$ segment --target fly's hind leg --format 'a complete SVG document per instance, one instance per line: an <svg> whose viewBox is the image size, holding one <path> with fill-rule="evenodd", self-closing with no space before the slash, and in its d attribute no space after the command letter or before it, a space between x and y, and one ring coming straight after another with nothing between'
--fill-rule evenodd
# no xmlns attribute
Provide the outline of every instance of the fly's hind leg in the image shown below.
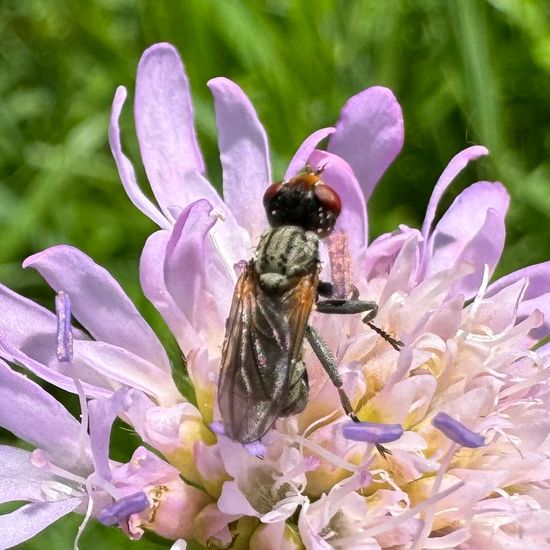
<svg viewBox="0 0 550 550"><path fill-rule="evenodd" d="M342 406L347 415L354 421L359 422L349 399L342 387L343 383L340 375L338 371L336 361L332 352L328 346L313 327L307 325L305 331L305 335L314 352L336 388L337 388Z"/></svg>
<svg viewBox="0 0 550 550"><path fill-rule="evenodd" d="M284 406L281 412L281 416L288 416L297 414L303 410L307 404L308 400L309 389L307 373L304 362L300 360L294 366L291 376L288 392Z"/></svg>
<svg viewBox="0 0 550 550"><path fill-rule="evenodd" d="M376 302L370 301L359 300L357 289L354 288L351 299L333 299L321 300L316 303L316 310L321 313L332 314L349 314L366 313L362 320L366 324L374 331L387 341L396 351L400 351L404 344L390 335L385 331L372 323L372 320L376 317L378 310L378 306ZM332 283L321 282L318 288L319 293L324 296L330 296L332 292Z"/></svg>

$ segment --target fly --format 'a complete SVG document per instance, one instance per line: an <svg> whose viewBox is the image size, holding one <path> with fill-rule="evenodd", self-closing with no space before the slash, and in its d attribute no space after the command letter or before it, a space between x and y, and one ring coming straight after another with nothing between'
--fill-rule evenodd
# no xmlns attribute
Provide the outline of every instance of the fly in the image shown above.
<svg viewBox="0 0 550 550"><path fill-rule="evenodd" d="M330 235L341 211L341 201L337 193L320 179L322 171L307 167L305 172L285 182L274 183L265 192L263 201L270 227L261 237L253 258L246 265L238 280L234 293L223 346L218 401L226 436L245 445L259 440L272 426L278 418L300 413L307 404L309 389L307 372L302 357L305 337L338 391L343 409L353 420L357 420L350 402L342 387L342 381L332 352L308 321L313 306L319 313L336 314L366 313L363 320L398 350L402 344L371 323L379 309L375 302L359 300L356 292L350 299L332 299L332 283L319 281L320 262L319 249L320 240Z"/></svg>

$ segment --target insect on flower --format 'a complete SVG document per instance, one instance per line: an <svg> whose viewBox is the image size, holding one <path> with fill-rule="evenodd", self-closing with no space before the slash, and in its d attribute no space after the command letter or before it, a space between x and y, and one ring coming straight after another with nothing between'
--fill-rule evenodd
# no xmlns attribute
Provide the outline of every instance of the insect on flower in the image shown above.
<svg viewBox="0 0 550 550"><path fill-rule="evenodd" d="M359 300L356 290L349 299L332 299L333 284L319 280L320 263L319 240L329 236L341 211L341 201L337 193L320 179L323 169L315 170L307 166L305 172L287 181L274 183L266 190L263 200L270 226L262 235L254 256L246 265L237 282L230 311L222 353L222 365L218 396L218 402L224 425L224 433L233 440L246 444L259 440L271 427L277 418L297 414L305 408L308 398L308 375L302 358L304 336L338 390L343 409L352 419L357 421L351 403L342 388L342 383L332 351L308 322L313 305L319 313L336 314L367 313L363 320L398 350L402 344L371 323L379 308L375 302ZM319 296L329 298L320 301Z"/></svg>

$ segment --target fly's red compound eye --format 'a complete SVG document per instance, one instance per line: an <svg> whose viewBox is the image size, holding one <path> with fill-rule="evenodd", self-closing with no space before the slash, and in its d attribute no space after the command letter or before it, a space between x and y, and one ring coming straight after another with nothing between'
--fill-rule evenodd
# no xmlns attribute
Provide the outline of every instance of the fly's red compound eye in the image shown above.
<svg viewBox="0 0 550 550"><path fill-rule="evenodd" d="M330 187L325 184L315 185L314 192L316 197L324 209L332 213L337 218L341 212L342 207L341 200L338 194Z"/></svg>
<svg viewBox="0 0 550 550"><path fill-rule="evenodd" d="M268 206L272 201L278 194L282 186L282 182L277 182L270 185L266 190L264 194L263 201L265 207L268 208Z"/></svg>

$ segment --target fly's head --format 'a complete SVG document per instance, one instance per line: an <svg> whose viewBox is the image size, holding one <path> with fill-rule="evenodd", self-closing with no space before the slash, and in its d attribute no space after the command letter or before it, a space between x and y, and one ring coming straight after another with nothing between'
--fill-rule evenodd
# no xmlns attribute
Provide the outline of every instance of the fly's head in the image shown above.
<svg viewBox="0 0 550 550"><path fill-rule="evenodd" d="M322 169L316 170L307 167L304 173L294 177L287 181L273 183L265 192L263 200L269 222L272 227L276 227L284 225L293 225L301 227L306 230L314 232L321 238L327 237L332 232L338 216L341 211L341 200L337 193L321 180Z"/></svg>

